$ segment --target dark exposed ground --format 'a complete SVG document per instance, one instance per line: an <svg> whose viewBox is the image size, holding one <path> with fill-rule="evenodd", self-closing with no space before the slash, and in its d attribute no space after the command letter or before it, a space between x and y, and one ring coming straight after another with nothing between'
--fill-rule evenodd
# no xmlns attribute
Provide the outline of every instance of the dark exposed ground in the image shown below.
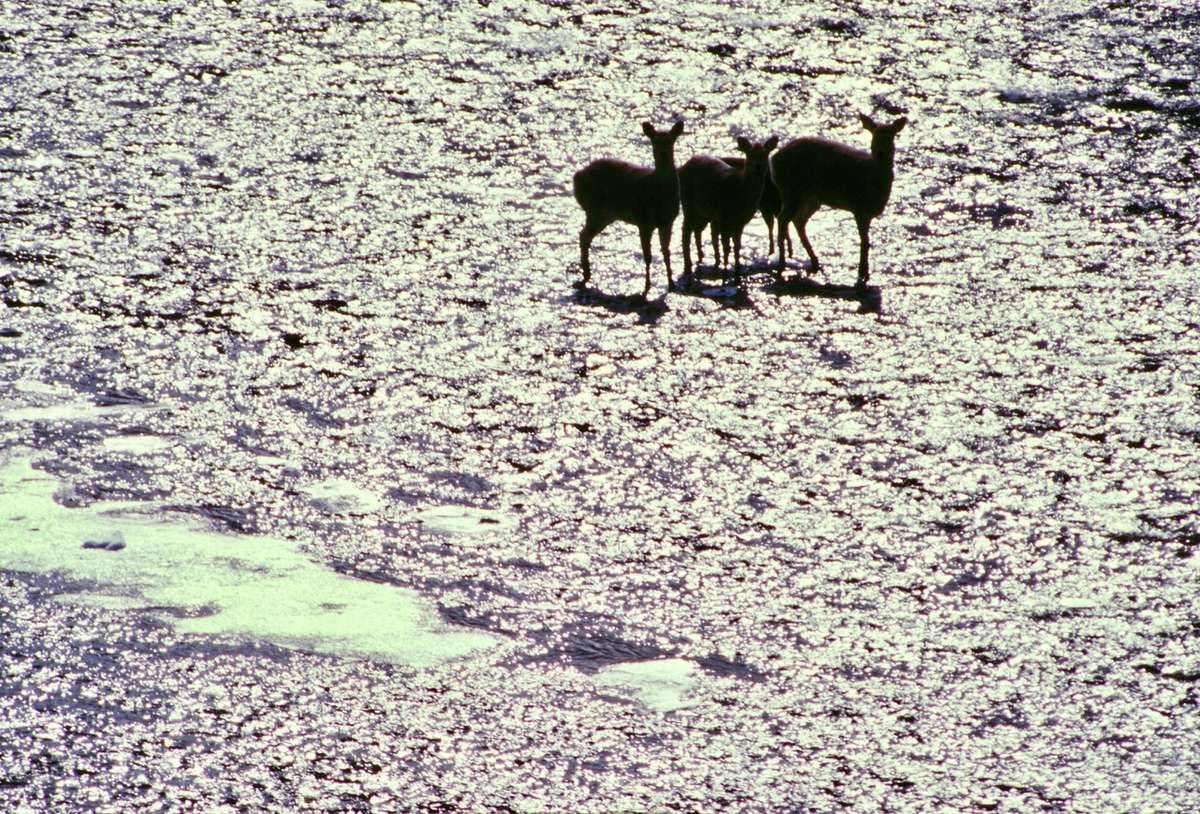
<svg viewBox="0 0 1200 814"><path fill-rule="evenodd" d="M1200 167L1200 20L1190 2L947 5L931 3L673 4L660 9L588 4L121 3L6 4L0 14L0 445L60 481L59 503L80 512L105 500L144 500L246 540L288 538L325 569L419 593L449 624L498 633L495 645L429 668L185 632L168 621L204 609L112 610L54 600L81 587L68 576L6 569L0 580L0 809L22 811L940 811L1184 812L1200 810L1200 521L1200 219L1195 198ZM856 113L910 117L899 139L893 200L874 228L872 310L848 293L858 252L849 215L821 211L809 227L825 267L818 281L775 284L759 265L741 301L666 292L660 261L645 304L635 230L615 225L597 239L591 290L575 290L579 212L568 191L571 172L598 154L650 161L638 122L686 119L676 156L730 153L733 133L828 136L866 147ZM684 704L661 704L605 679L610 666L663 658L691 667ZM484 533L435 532L429 511L488 509ZM21 524L0 516L0 569L15 546ZM755 221L745 242L763 260L766 230Z"/></svg>

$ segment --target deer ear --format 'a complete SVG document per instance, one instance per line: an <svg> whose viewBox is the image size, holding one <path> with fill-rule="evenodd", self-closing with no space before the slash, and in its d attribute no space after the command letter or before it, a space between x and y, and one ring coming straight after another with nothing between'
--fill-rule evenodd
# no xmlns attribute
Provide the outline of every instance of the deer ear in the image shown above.
<svg viewBox="0 0 1200 814"><path fill-rule="evenodd" d="M907 123L907 117L901 117L893 122L891 126L893 133L897 133L904 129Z"/></svg>
<svg viewBox="0 0 1200 814"><path fill-rule="evenodd" d="M681 120L677 120L671 129L672 136L676 138L683 133L684 129L684 122Z"/></svg>
<svg viewBox="0 0 1200 814"><path fill-rule="evenodd" d="M778 145L778 137L773 135L765 142L764 146L767 152L773 151Z"/></svg>
<svg viewBox="0 0 1200 814"><path fill-rule="evenodd" d="M868 116L864 114L860 114L859 117L863 127L873 134L877 129L876 123Z"/></svg>
<svg viewBox="0 0 1200 814"><path fill-rule="evenodd" d="M648 137L652 138L655 134L655 130L652 124L648 121L642 123L642 129L644 134Z"/></svg>
<svg viewBox="0 0 1200 814"><path fill-rule="evenodd" d="M751 149L751 145L749 141L744 137L739 136L737 139L737 143L738 149L744 153L749 153Z"/></svg>

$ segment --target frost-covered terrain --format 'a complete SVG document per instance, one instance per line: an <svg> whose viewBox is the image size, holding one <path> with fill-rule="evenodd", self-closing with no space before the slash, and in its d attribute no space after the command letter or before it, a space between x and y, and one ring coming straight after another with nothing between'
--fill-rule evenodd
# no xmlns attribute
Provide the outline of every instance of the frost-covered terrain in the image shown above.
<svg viewBox="0 0 1200 814"><path fill-rule="evenodd" d="M735 4L62 1L0 3L0 758L0 810L21 812L502 811L1195 812L1200 805L1200 20L1194 3L743 2ZM580 289L573 171L599 155L650 163L640 122L686 121L675 156L734 153L734 137L822 135L866 148L857 113L910 120L899 137L893 198L872 229L872 288L853 291L858 240L850 214L822 209L808 227L824 268L814 280L795 260L782 280L767 272L767 230L757 219L744 240L754 264L742 297L669 292L660 258L645 301L637 230L618 223L595 240L591 284Z"/></svg>

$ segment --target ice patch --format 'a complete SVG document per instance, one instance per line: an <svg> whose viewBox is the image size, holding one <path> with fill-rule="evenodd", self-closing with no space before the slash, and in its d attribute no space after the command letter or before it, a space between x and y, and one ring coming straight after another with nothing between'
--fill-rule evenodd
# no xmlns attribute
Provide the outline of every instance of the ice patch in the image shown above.
<svg viewBox="0 0 1200 814"><path fill-rule="evenodd" d="M114 436L105 438L102 443L105 450L111 452L133 454L145 454L160 451L171 447L173 443L170 439L155 435L133 434L129 435Z"/></svg>
<svg viewBox="0 0 1200 814"><path fill-rule="evenodd" d="M31 380L21 380L13 384L14 391L24 394L28 397L17 402L0 403L0 420L11 422L98 422L111 416L132 411L148 412L163 409L161 405L150 405L133 402L99 405L89 400L73 398L73 391Z"/></svg>
<svg viewBox="0 0 1200 814"><path fill-rule="evenodd" d="M669 712L694 706L695 702L686 699L697 684L698 672L695 665L683 659L657 659L648 661L623 663L601 670L594 679L601 685L630 691L642 703L659 712Z"/></svg>
<svg viewBox="0 0 1200 814"><path fill-rule="evenodd" d="M12 386L15 391L39 396L58 397L62 397L69 396L73 392L66 388L31 379L21 379L14 382Z"/></svg>
<svg viewBox="0 0 1200 814"><path fill-rule="evenodd" d="M28 458L13 456L0 461L0 569L57 574L94 584L90 591L60 595L59 600L110 608L174 609L161 617L183 633L243 636L325 653L358 656L421 667L460 657L497 642L487 634L453 629L440 622L413 591L342 576L310 560L291 543L271 538L217 534L165 518L149 504L97 504L84 509L66 509L52 499L60 484L56 478L33 469Z"/></svg>
<svg viewBox="0 0 1200 814"><path fill-rule="evenodd" d="M384 505L384 500L378 495L346 479L330 478L312 485L305 490L318 508L334 514L367 514L380 510Z"/></svg>
<svg viewBox="0 0 1200 814"><path fill-rule="evenodd" d="M565 28L543 29L526 28L511 35L508 44L513 50L538 55L546 55L575 48L580 42L580 36L573 31Z"/></svg>
<svg viewBox="0 0 1200 814"><path fill-rule="evenodd" d="M427 509L419 514L418 518L424 527L433 531L458 534L476 534L507 530L515 526L515 519L499 513L462 506L443 506Z"/></svg>
<svg viewBox="0 0 1200 814"><path fill-rule="evenodd" d="M144 410L148 408L134 405L124 405L100 406L84 400L64 403L36 406L19 407L0 412L0 419L10 422L98 422L109 416L133 409Z"/></svg>

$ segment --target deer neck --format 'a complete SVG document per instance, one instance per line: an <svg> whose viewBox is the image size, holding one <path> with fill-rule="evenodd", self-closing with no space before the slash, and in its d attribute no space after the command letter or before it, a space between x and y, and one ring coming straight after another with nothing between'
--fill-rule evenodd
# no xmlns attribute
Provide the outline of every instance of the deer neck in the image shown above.
<svg viewBox="0 0 1200 814"><path fill-rule="evenodd" d="M766 160L752 169L748 160L742 167L741 197L744 203L757 203L762 194L762 190L768 170Z"/></svg>
<svg viewBox="0 0 1200 814"><path fill-rule="evenodd" d="M664 180L676 179L677 174L673 156L673 150L669 151L656 151L654 157L654 173L656 179Z"/></svg>
<svg viewBox="0 0 1200 814"><path fill-rule="evenodd" d="M871 153L879 176L886 181L889 185L894 176L894 169L895 147L893 141L887 141L882 143L873 143L871 147Z"/></svg>
<svg viewBox="0 0 1200 814"><path fill-rule="evenodd" d="M890 196L894 175L894 145L889 142L881 144L872 143L871 149L873 169L872 173L873 181L871 185L874 189L870 196L874 202L873 207L880 210L885 206Z"/></svg>
<svg viewBox="0 0 1200 814"><path fill-rule="evenodd" d="M656 189L660 190L659 194L677 202L679 197L679 181L673 157L673 150L659 151L655 150L654 161L653 183Z"/></svg>

